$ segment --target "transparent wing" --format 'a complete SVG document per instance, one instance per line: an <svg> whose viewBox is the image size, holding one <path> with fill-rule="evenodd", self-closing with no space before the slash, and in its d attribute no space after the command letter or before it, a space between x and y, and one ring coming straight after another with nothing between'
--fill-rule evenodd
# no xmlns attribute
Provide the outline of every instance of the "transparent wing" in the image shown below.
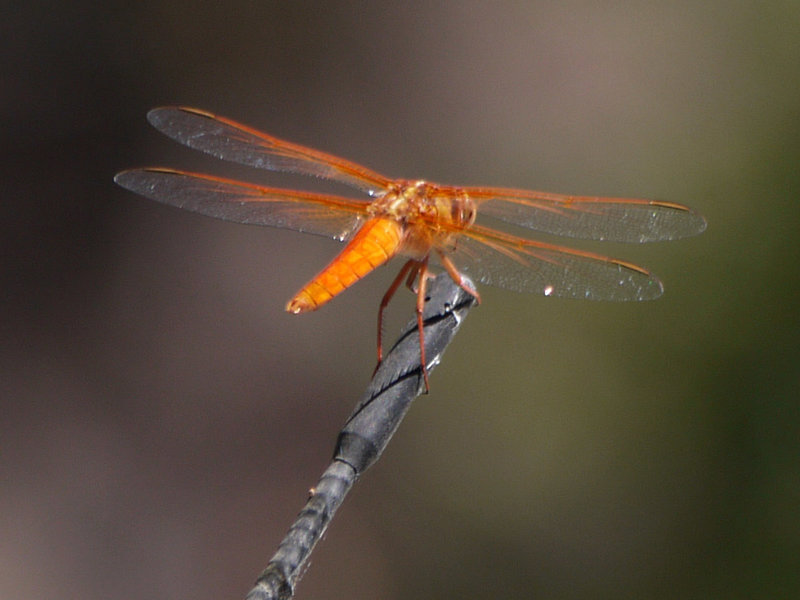
<svg viewBox="0 0 800 600"><path fill-rule="evenodd" d="M633 264L595 254L521 238L478 226L474 226L457 237L455 248L443 250L463 272L483 283L520 292L534 293L548 296L595 300L626 301L655 299L663 293L662 283L653 274Z"/></svg>
<svg viewBox="0 0 800 600"><path fill-rule="evenodd" d="M542 192L497 188L464 188L465 192L478 203L478 215L493 217L516 225L551 234L576 238L625 242L646 242L672 240L698 234L706 229L706 221L702 216L683 205L657 201L637 199L590 197L582 197Z"/></svg>
<svg viewBox="0 0 800 600"><path fill-rule="evenodd" d="M349 239L365 217L368 203L335 196L264 187L208 175L157 168L125 170L115 176L115 182L134 192L163 203L209 216L239 223L273 226L330 237L339 240Z"/></svg>
<svg viewBox="0 0 800 600"><path fill-rule="evenodd" d="M223 159L254 167L270 170L291 172L334 180L375 195L384 191L390 180L383 176L357 164L338 157L280 139L220 116L196 109L184 107L164 107L151 110L148 114L148 121L163 133L186 145Z"/></svg>

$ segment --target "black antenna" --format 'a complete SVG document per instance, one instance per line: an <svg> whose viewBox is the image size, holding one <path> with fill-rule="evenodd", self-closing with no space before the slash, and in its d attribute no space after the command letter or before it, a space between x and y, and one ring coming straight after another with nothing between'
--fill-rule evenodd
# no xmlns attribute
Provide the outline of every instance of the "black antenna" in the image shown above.
<svg viewBox="0 0 800 600"><path fill-rule="evenodd" d="M310 493L310 497L254 586L245 600L289 600L293 595L295 586L303 572L302 568L347 494L359 476L378 459L401 422L412 402L424 389L417 324L414 318L403 330L398 341L386 356L374 375L363 397L339 434L332 461ZM429 373L433 370L475 301L473 296L454 283L445 272L430 280L423 314L425 347Z"/></svg>

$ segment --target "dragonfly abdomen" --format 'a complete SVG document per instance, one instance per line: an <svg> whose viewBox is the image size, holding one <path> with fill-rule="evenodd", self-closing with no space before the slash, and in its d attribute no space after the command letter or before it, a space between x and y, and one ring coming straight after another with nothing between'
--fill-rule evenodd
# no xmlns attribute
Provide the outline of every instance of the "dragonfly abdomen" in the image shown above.
<svg viewBox="0 0 800 600"><path fill-rule="evenodd" d="M368 220L336 258L287 303L286 310L295 314L315 310L349 287L394 256L400 247L402 239L402 225L396 220L384 217L377 217Z"/></svg>

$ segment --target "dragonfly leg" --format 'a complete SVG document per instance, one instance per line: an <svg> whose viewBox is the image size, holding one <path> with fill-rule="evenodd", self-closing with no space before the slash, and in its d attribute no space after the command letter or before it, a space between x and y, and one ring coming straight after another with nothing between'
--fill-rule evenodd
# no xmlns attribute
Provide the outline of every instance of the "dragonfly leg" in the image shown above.
<svg viewBox="0 0 800 600"><path fill-rule="evenodd" d="M418 290L417 286L415 284L420 268L420 263L417 261L413 261L417 263L417 268L410 271L406 280L405 286L411 291L416 294Z"/></svg>
<svg viewBox="0 0 800 600"><path fill-rule="evenodd" d="M416 293L417 297L415 309L419 335L420 349L420 361L425 387L425 393L429 392L429 386L424 343L423 312L427 287L427 280L430 275L428 268L428 256L419 261L411 259L406 262L386 292L380 304L378 315L378 361L375 370L381 365L383 353L382 348L383 318L386 308L404 279L407 287ZM477 293L465 288L471 294L476 295Z"/></svg>
<svg viewBox="0 0 800 600"><path fill-rule="evenodd" d="M441 264L443 265L446 271L454 282L465 291L474 297L477 303L480 304L481 300L478 292L468 279L466 279L458 270L446 254L442 252L438 252Z"/></svg>
<svg viewBox="0 0 800 600"><path fill-rule="evenodd" d="M421 368L424 380L426 395L429 391L429 384L425 351L423 321L423 312L426 296L427 284L427 280L430 275L428 268L428 255L423 260L419 262L417 268L418 278L417 291L416 314L419 335Z"/></svg>
<svg viewBox="0 0 800 600"><path fill-rule="evenodd" d="M382 346L383 320L384 312L386 308L407 274L412 281L415 277L419 269L418 262L412 259L406 262L388 289L381 301L378 313L377 348L378 356L378 361L375 370L380 366L383 357Z"/></svg>

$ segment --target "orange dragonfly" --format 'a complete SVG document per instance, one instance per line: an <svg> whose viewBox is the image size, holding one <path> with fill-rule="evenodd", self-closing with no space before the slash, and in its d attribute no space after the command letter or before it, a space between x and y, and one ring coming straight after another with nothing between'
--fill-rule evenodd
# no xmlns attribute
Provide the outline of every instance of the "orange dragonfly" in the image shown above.
<svg viewBox="0 0 800 600"><path fill-rule="evenodd" d="M295 314L315 310L396 255L409 257L383 298L378 311L378 365L382 359L382 327L384 310L403 281L415 294L423 377L428 390L422 318L430 256L434 255L455 282L480 302L479 294L465 274L489 285L547 296L619 301L655 299L664 291L657 277L633 263L517 236L476 223L476 217L488 217L549 234L586 239L638 243L682 238L702 232L707 224L702 216L683 205L642 199L586 197L502 188L446 186L419 180L391 179L350 161L277 138L231 120L194 108L162 107L148 112L148 121L165 134L186 145L223 159L263 169L296 173L334 180L368 193L370 200L268 187L209 175L159 168L130 169L115 175L116 183L139 194L170 205L233 222L287 228L348 242L340 254L289 301L285 310Z"/></svg>

